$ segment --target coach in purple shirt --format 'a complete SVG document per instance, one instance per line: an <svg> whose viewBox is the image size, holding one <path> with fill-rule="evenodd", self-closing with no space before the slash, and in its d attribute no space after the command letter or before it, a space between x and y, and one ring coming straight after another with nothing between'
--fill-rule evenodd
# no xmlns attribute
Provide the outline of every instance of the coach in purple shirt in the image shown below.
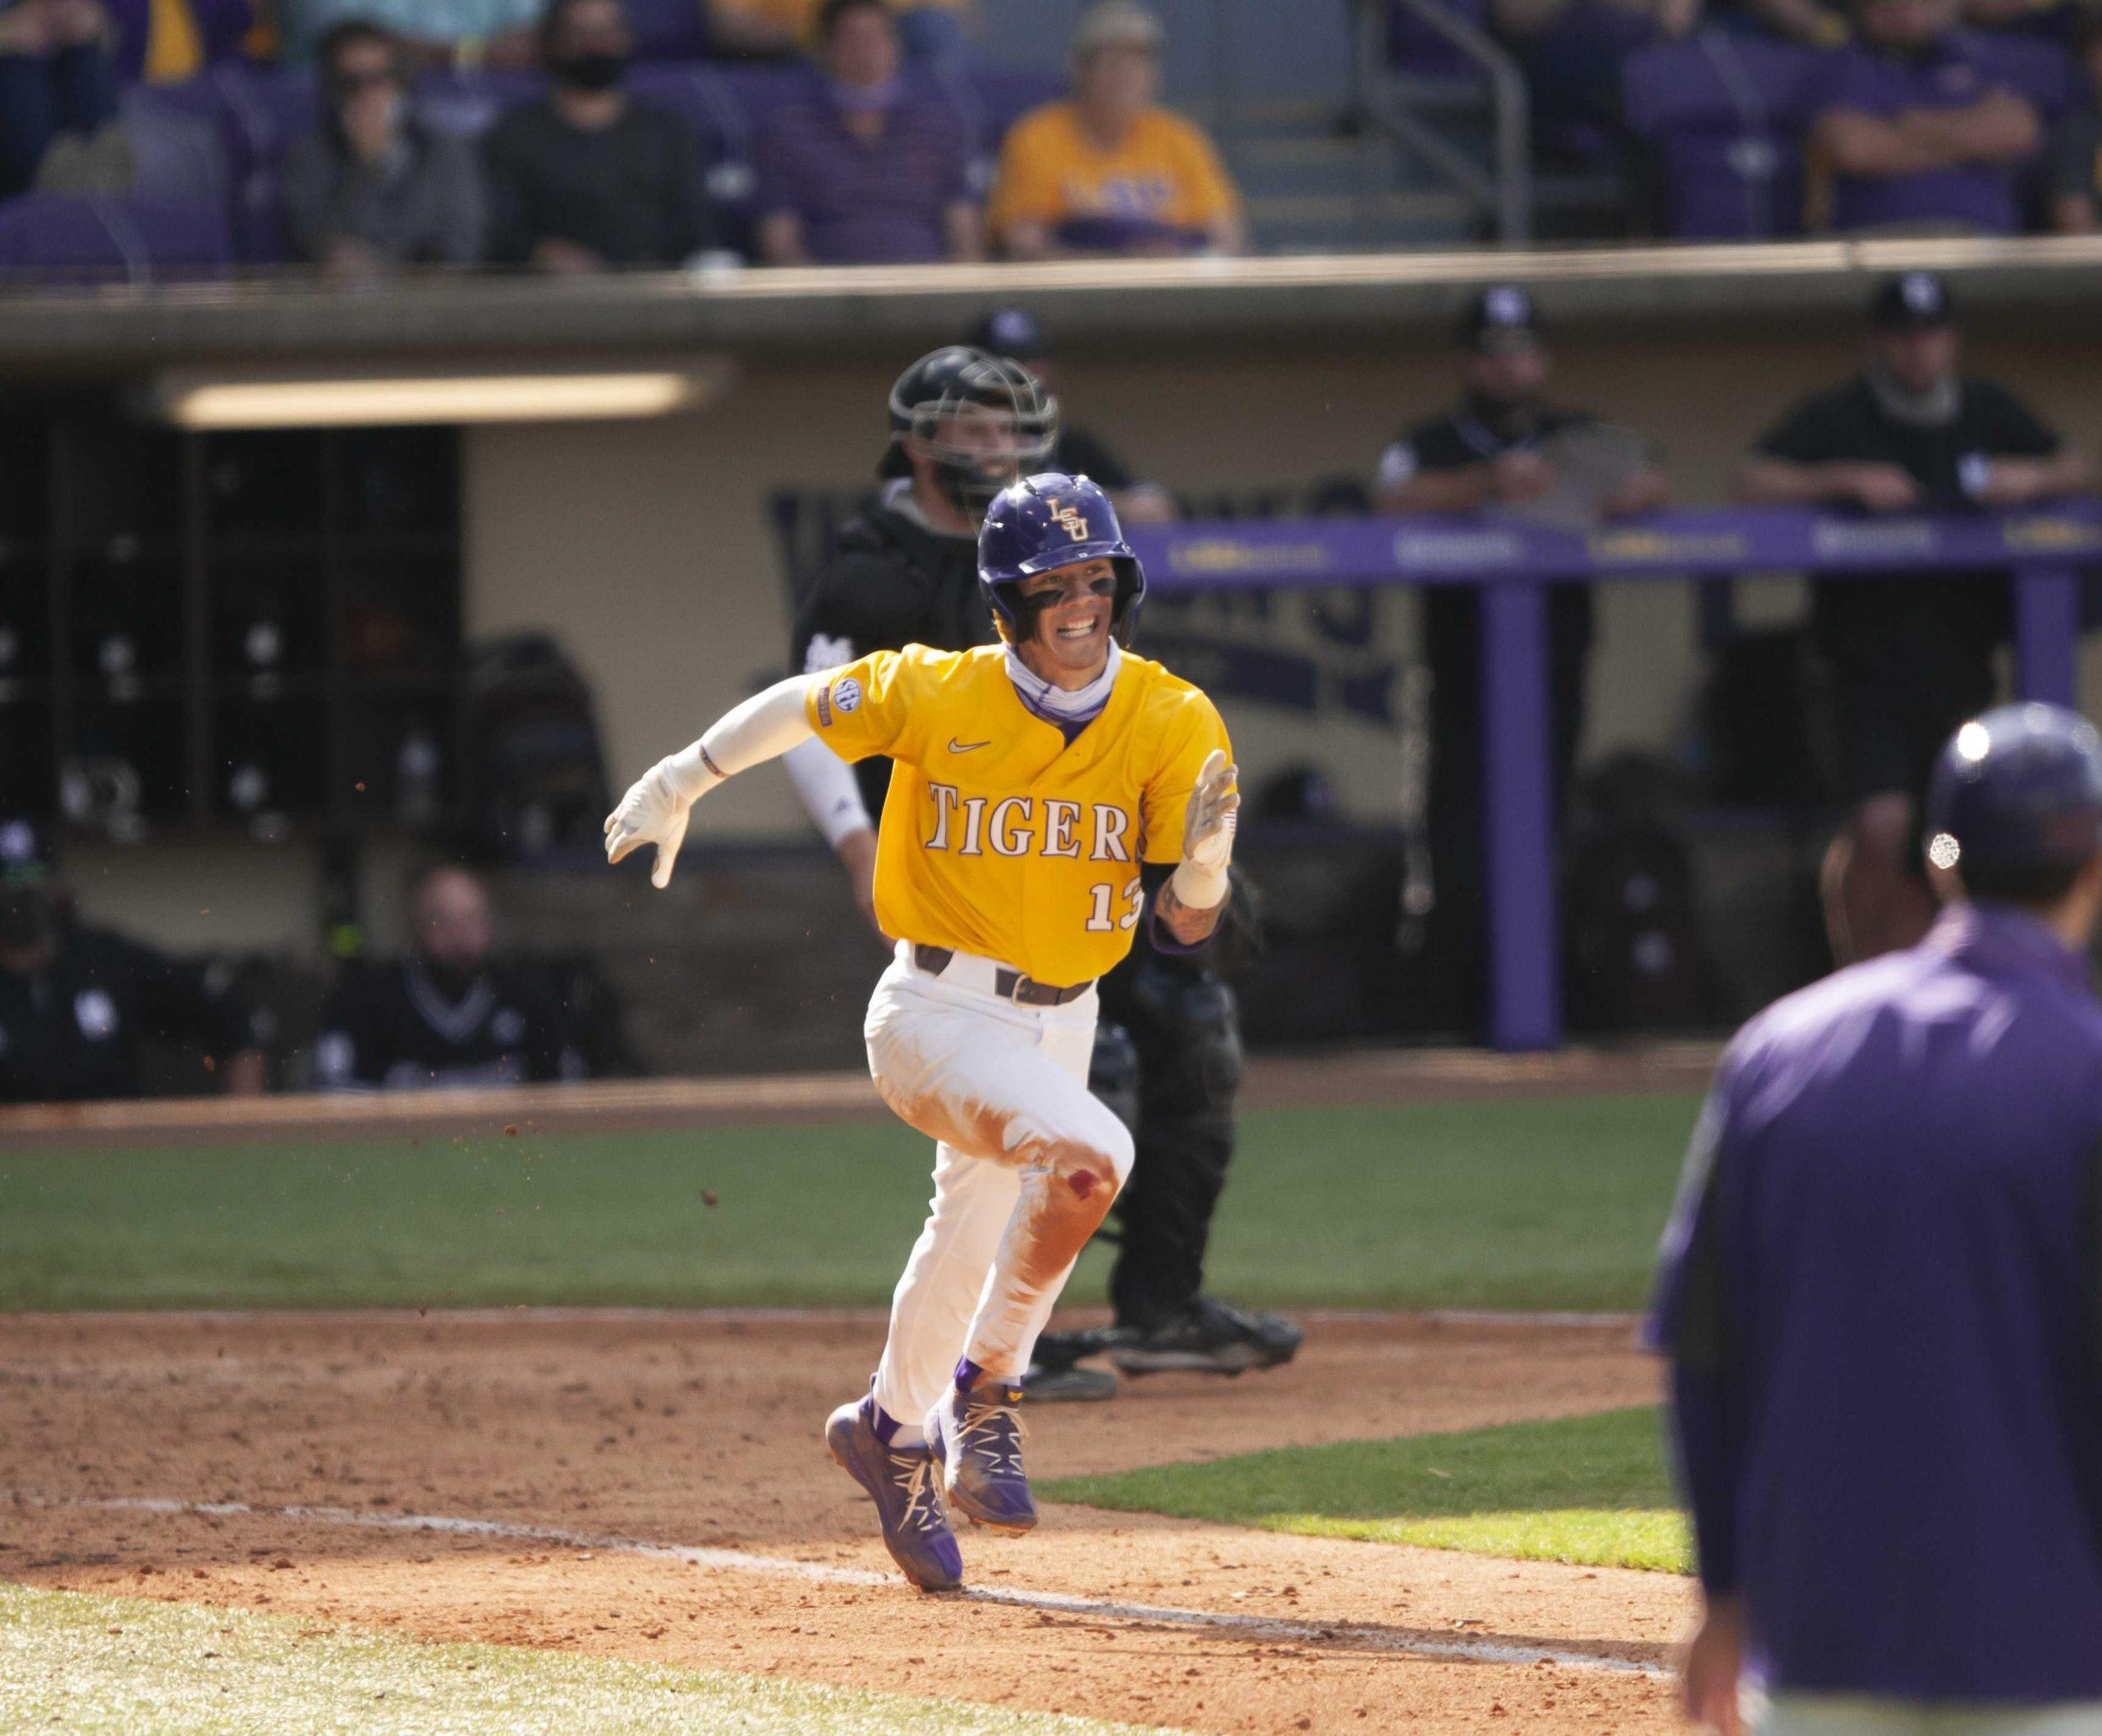
<svg viewBox="0 0 2102 1736"><path fill-rule="evenodd" d="M882 0L826 0L818 16L815 79L810 94L777 110L762 125L756 147L760 256L767 264L900 263L980 257L982 222L969 188L970 144L965 128L949 106L930 91L912 86L901 76L902 53L894 15Z"/></svg>
<svg viewBox="0 0 2102 1736"><path fill-rule="evenodd" d="M1970 1736L2091 1736L2102 1729L2102 1015L2090 990L2086 954L2102 915L2102 740L2077 713L2033 703L1993 710L1957 729L1939 761L1927 806L1925 854L1951 902L1921 944L1841 971L1769 1008L1729 1045L1696 1133L1663 1256L1650 1340L1672 1357L1672 1431L1694 1525L1705 1614L1687 1665L1687 1711L1700 1722L1736 1732L1740 1673L1765 1688L1770 1708L1751 1720L1767 1736L1933 1731Z"/></svg>
<svg viewBox="0 0 2102 1736"><path fill-rule="evenodd" d="M1957 25L1960 0L1856 0L1857 38L1829 57L1822 89L1813 93L1810 149L1833 176L1831 227L1838 232L1893 229L2009 234L2021 228L2019 184L2023 167L2042 145L2042 122L2035 107L2006 83L1990 57L1990 46Z"/></svg>

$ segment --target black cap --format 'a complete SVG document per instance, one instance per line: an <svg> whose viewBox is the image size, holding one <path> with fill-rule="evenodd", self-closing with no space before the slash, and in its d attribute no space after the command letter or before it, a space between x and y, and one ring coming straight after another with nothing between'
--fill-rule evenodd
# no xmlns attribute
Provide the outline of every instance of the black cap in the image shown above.
<svg viewBox="0 0 2102 1736"><path fill-rule="evenodd" d="M990 353L1025 361L1037 360L1046 354L1049 347L1044 328L1035 315L1026 308L1011 305L994 310L982 319L969 341L974 347Z"/></svg>
<svg viewBox="0 0 2102 1736"><path fill-rule="evenodd" d="M1938 273L1925 271L1907 271L1887 279L1879 287L1871 305L1871 323L1878 330L1916 331L1941 328L1953 323L1954 303L1946 282Z"/></svg>
<svg viewBox="0 0 2102 1736"><path fill-rule="evenodd" d="M48 879L55 865L49 840L35 822L21 816L0 817L0 888L16 888L39 885Z"/></svg>
<svg viewBox="0 0 2102 1736"><path fill-rule="evenodd" d="M1531 294L1521 286L1508 283L1489 286L1471 299L1461 316L1456 329L1457 342L1464 348L1479 352L1536 344L1542 333L1538 311Z"/></svg>

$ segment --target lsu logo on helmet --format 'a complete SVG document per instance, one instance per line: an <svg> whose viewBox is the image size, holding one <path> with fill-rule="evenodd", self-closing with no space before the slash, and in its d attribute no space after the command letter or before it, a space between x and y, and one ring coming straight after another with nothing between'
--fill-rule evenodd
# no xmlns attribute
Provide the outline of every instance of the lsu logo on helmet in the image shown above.
<svg viewBox="0 0 2102 1736"><path fill-rule="evenodd" d="M1069 503L1057 507L1050 516L1067 534L1072 540L1078 542L1088 540L1089 528L1085 517L1076 506Z"/></svg>

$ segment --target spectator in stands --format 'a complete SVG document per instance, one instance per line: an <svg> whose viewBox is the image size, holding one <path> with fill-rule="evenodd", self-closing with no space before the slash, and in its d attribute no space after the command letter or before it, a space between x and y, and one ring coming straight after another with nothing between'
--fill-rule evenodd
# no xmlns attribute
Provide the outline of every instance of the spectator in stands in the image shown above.
<svg viewBox="0 0 2102 1736"><path fill-rule="evenodd" d="M1619 131L1624 123L1622 66L1628 56L1657 41L1687 34L1700 20L1701 0L1493 0L1491 13L1498 34L1515 49L1527 75L1536 126L1544 126L1554 143L1588 150Z"/></svg>
<svg viewBox="0 0 2102 1736"><path fill-rule="evenodd" d="M2035 106L2006 83L1982 40L1957 27L1959 0L1856 0L1858 36L1830 56L1811 103L1811 157L1832 177L1830 226L1837 231L1898 230L2010 234L2021 227L2020 187L2022 168L2042 145L2041 122Z"/></svg>
<svg viewBox="0 0 2102 1736"><path fill-rule="evenodd" d="M976 259L983 250L980 218L969 187L971 145L962 122L945 101L902 79L897 23L883 0L827 0L819 11L815 87L806 97L773 110L760 127L756 145L760 257L768 264L892 262Z"/></svg>
<svg viewBox="0 0 2102 1736"><path fill-rule="evenodd" d="M631 99L622 87L632 42L619 0L550 0L541 27L542 55L555 85L548 98L512 109L498 122L484 143L484 165L490 209L489 257L494 263L564 275L684 263L709 244L712 219L696 141L682 117Z"/></svg>
<svg viewBox="0 0 2102 1736"><path fill-rule="evenodd" d="M1454 513L1540 507L1550 495L1569 498L1589 517L1618 517L1661 507L1668 494L1665 480L1645 458L1620 454L1606 465L1573 449L1585 439L1617 440L1591 416L1548 404L1549 361L1536 308L1526 290L1508 283L1487 288L1468 304L1457 328L1463 396L1453 410L1410 428L1382 454L1373 496L1377 510L1390 513ZM1425 655L1433 673L1428 824L1439 904L1425 936L1431 996L1457 1024L1470 1028L1480 1020L1486 950L1480 830L1482 613L1474 586L1430 586L1424 592ZM1552 586L1549 613L1549 671L1558 794L1567 792L1584 720L1586 674L1592 632L1592 602L1588 586ZM1564 471L1589 471L1595 480L1580 488Z"/></svg>
<svg viewBox="0 0 2102 1736"><path fill-rule="evenodd" d="M1246 240L1237 195L1208 138L1191 122L1156 105L1162 28L1153 15L1128 0L1100 0L1081 16L1073 40L1072 99L1049 103L1023 117L1011 131L1003 149L989 217L996 241L1008 255L1022 259L1084 255L1169 255L1195 251L1238 253Z"/></svg>
<svg viewBox="0 0 2102 1736"><path fill-rule="evenodd" d="M1826 855L1821 884L1834 957L1843 964L1916 943L1931 924L1935 903L1922 876L1915 817L1934 755L1957 725L1993 702L1994 648L2007 630L2006 582L1999 575L1907 576L1834 580L1816 587L1813 617L1814 638L1830 670L1847 821ZM1934 274L1915 271L1887 281L1875 294L1863 371L1803 402L1760 442L1741 473L1741 493L1750 501L1801 506L1833 505L1875 512L1953 512L2022 506L2088 485L2088 462L2004 388L1957 373L1958 340L1948 287Z"/></svg>
<svg viewBox="0 0 2102 1736"><path fill-rule="evenodd" d="M1047 467L1091 478L1110 493L1121 521L1128 525L1171 523L1180 515L1173 497L1159 485L1136 480L1118 457L1098 436L1064 420L1065 406L1062 401L1059 433ZM967 342L973 347L1025 364L1047 392L1057 396L1057 370L1044 328L1027 309L1010 305L989 314Z"/></svg>
<svg viewBox="0 0 2102 1736"><path fill-rule="evenodd" d="M462 71L530 69L539 64L542 41L538 27L544 0L278 0L287 58L321 60L328 34L339 25L355 21L379 26L393 34L411 71L449 68Z"/></svg>
<svg viewBox="0 0 2102 1736"><path fill-rule="evenodd" d="M206 1050L203 1079L233 1095L252 1095L264 1088L264 1070L255 1017L207 971L180 962L117 934L77 921L53 882L53 861L44 838L32 822L17 818L0 823L0 1102L140 1097L145 1092L142 1044L149 1036L203 1043Z"/></svg>
<svg viewBox="0 0 2102 1736"><path fill-rule="evenodd" d="M257 24L252 0L102 0L115 29L113 55L119 79L125 83L175 84L195 76L212 65L236 56L250 45Z"/></svg>
<svg viewBox="0 0 2102 1736"><path fill-rule="evenodd" d="M737 53L788 55L800 51L823 33L818 21L823 0L701 0L712 38L724 50ZM975 12L974 0L887 0L896 21L905 57L916 62L952 58L964 48Z"/></svg>
<svg viewBox="0 0 2102 1736"><path fill-rule="evenodd" d="M117 117L118 82L112 56L112 20L97 0L21 0L0 12L0 199L30 190L52 145L61 139L87 140L109 127Z"/></svg>
<svg viewBox="0 0 2102 1736"><path fill-rule="evenodd" d="M479 879L462 869L442 866L420 872L411 886L411 950L404 961L349 967L324 1011L314 1053L317 1084L326 1091L503 1086L586 1077L590 1070L567 1015L551 988L529 970L494 958L494 922L486 890Z"/></svg>
<svg viewBox="0 0 2102 1736"><path fill-rule="evenodd" d="M297 254L337 278L366 278L406 264L470 264L481 257L483 212L478 163L465 141L434 133L420 124L410 109L407 83L397 41L375 25L354 21L334 26L322 45L320 60L327 113L321 126L291 146L283 168L285 199Z"/></svg>
<svg viewBox="0 0 2102 1736"><path fill-rule="evenodd" d="M2102 205L2102 12L2090 11L2082 14L2079 35L2080 59L2087 82L2086 101L2061 118L2050 144L2052 227L2063 233L2090 233L2098 227L2098 208Z"/></svg>

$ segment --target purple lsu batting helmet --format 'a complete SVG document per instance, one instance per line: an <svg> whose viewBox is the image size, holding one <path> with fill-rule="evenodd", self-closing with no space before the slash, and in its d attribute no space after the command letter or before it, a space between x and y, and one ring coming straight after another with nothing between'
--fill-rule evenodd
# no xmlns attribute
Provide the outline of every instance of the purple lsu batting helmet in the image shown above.
<svg viewBox="0 0 2102 1736"><path fill-rule="evenodd" d="M1125 540L1113 506L1102 488L1086 477L1048 471L1023 479L1003 489L993 499L979 535L978 554L980 586L996 620L1015 642L1025 641L1034 634L1035 610L1021 595L1021 583L1026 577L1104 558L1112 562L1117 581L1110 628L1120 643L1128 644L1147 588L1142 566Z"/></svg>

